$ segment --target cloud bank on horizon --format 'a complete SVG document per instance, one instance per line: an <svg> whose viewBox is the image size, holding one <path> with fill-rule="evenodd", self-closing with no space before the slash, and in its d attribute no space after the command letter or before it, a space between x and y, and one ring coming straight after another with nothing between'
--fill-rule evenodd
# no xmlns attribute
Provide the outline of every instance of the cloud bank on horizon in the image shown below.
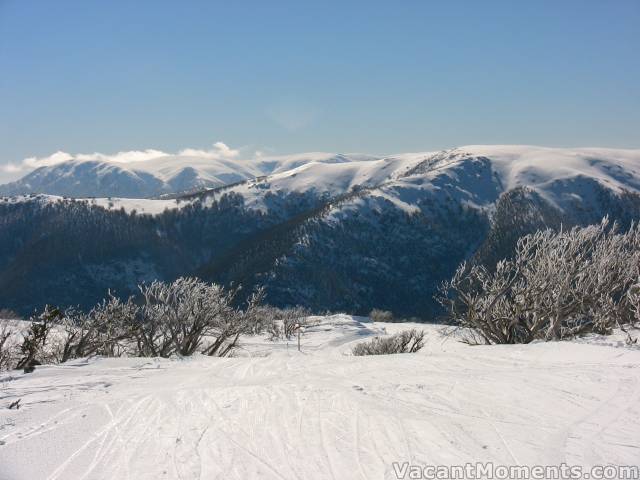
<svg viewBox="0 0 640 480"><path fill-rule="evenodd" d="M155 149L121 151L114 154L108 154L97 152L88 154L84 153L73 154L62 151L58 151L48 156L40 157L28 157L19 162L10 162L6 164L0 165L0 183L5 180L9 181L25 175L38 168L59 164L70 160L85 161L100 161L121 164L131 164L150 161L160 158L174 155L202 159L224 160L237 159L240 155L240 150L231 148L223 142L217 141L208 149L185 148L175 153L170 153ZM261 152L255 152L258 157Z"/></svg>

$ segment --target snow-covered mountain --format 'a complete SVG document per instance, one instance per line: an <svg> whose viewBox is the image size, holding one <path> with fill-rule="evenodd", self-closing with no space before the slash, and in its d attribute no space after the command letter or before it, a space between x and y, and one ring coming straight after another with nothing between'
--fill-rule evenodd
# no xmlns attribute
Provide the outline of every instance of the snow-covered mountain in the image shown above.
<svg viewBox="0 0 640 480"><path fill-rule="evenodd" d="M117 209L123 207L129 211L160 213L166 209L181 208L195 201L205 204L221 192L241 195L245 206L265 211L274 209L273 198L294 194L329 199L366 189L367 196L385 200L406 211L413 211L422 198L447 198L480 208L492 208L503 193L520 188L528 188L558 208L573 208L579 203L587 206L600 187L618 193L625 191L640 193L640 150L591 148L553 148L511 145L472 145L439 152L408 153L378 158L374 157L321 154L281 157L277 161L254 164L263 173L221 189L204 190L199 195L188 195L172 200L154 200L132 201L126 198L96 199L95 203Z"/></svg>
<svg viewBox="0 0 640 480"><path fill-rule="evenodd" d="M100 198L74 200L51 196L12 197L0 201L0 304L23 311L48 303L68 305L97 303L109 288L126 295L136 293L136 283L157 278L169 280L181 275L195 275L209 281L244 285L246 293L259 284L266 287L269 301L279 305L301 304L317 310L340 310L364 314L374 307L392 310L401 315L437 316L438 310L432 295L462 260L473 259L489 263L510 255L517 237L543 227L562 228L599 222L605 214L623 226L640 218L640 150L547 148L524 146L467 146L446 151L396 155L380 158L339 156L324 154L288 157L252 163L255 170L247 180L180 196L160 199Z"/></svg>
<svg viewBox="0 0 640 480"><path fill-rule="evenodd" d="M316 152L293 155L281 156L250 160L243 160L184 155L165 155L131 163L123 163L97 159L89 160L72 159L53 165L38 168L19 180L0 186L0 195L20 195L38 193L72 197L112 197L145 198L218 187L265 175L289 170L311 162L328 163L354 162L374 158L367 155L346 155Z"/></svg>

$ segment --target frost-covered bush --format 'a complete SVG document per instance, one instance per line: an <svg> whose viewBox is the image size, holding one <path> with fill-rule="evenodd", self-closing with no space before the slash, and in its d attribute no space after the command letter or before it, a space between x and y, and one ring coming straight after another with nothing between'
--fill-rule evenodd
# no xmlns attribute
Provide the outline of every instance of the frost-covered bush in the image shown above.
<svg viewBox="0 0 640 480"><path fill-rule="evenodd" d="M375 337L369 341L360 343L354 346L352 350L353 355L359 356L370 355L378 355L402 353L414 353L420 350L424 345L423 341L424 337L424 331L419 331L415 329L411 329L388 337Z"/></svg>
<svg viewBox="0 0 640 480"><path fill-rule="evenodd" d="M374 308L369 314L370 319L375 322L394 322L394 316L392 312Z"/></svg>
<svg viewBox="0 0 640 480"><path fill-rule="evenodd" d="M259 314L264 297L264 291L261 289L251 295L247 301L244 309L239 308L230 310L230 314L218 316L214 324L211 337L215 339L209 342L202 353L211 356L216 356L223 357L232 353L238 346L240 335L247 334L255 332L260 320Z"/></svg>
<svg viewBox="0 0 640 480"><path fill-rule="evenodd" d="M500 261L493 272L481 265L461 265L451 280L444 285L440 299L448 310L449 319L454 323L469 329L470 335L467 341L474 343L527 343L537 339L555 340L591 332L607 334L615 327L633 322L637 312L631 288L637 280L640 266L640 226L633 223L628 231L620 232L617 226L604 219L601 224L557 232L546 230L519 238L513 259Z"/></svg>
<svg viewBox="0 0 640 480"><path fill-rule="evenodd" d="M89 320L96 331L95 353L102 356L115 357L135 353L134 341L135 337L134 333L140 321L140 308L132 298L122 300L110 294L108 299L104 300L89 312Z"/></svg>
<svg viewBox="0 0 640 480"><path fill-rule="evenodd" d="M155 281L149 285L140 286L143 301L140 321L134 331L140 356L151 356L168 357L174 354L190 355L200 350L205 336L212 334L218 316L231 315L233 294L216 285L210 285L193 278L180 278L171 283Z"/></svg>
<svg viewBox="0 0 640 480"><path fill-rule="evenodd" d="M139 309L131 299L123 301L111 295L87 313L73 309L68 309L61 314L51 340L53 360L61 363L76 358L88 357L98 355L109 357L119 357L128 352L134 352L132 339L139 316Z"/></svg>
<svg viewBox="0 0 640 480"><path fill-rule="evenodd" d="M285 308L279 308L271 306L267 306L263 308L264 319L264 327L269 336L269 339L273 341L285 339L290 339L296 332L296 325L306 328L318 323L310 317L310 312L306 309L300 306Z"/></svg>
<svg viewBox="0 0 640 480"><path fill-rule="evenodd" d="M98 355L112 357L124 356L167 357L174 355L188 356L197 353L213 356L228 356L236 348L241 334L264 331L262 314L264 293L261 289L250 296L242 309L233 303L239 289L226 289L218 285L206 283L194 278L180 278L171 283L157 282L140 286L141 298L137 303L132 297L125 301L111 296L86 313L75 309L62 310L47 306L43 311L31 318L31 324L22 334L19 344L9 341L16 336L16 329L10 328L7 322L0 323L0 369L21 368L31 372L38 364L66 362L71 359Z"/></svg>
<svg viewBox="0 0 640 480"><path fill-rule="evenodd" d="M238 290L225 288L215 284L208 284L195 278L180 278L171 283L156 282L140 287L143 303L140 309L140 320L134 327L133 332L137 346L137 353L141 356L155 356L166 357L176 354L186 356L198 352L213 356L225 356L235 349L241 334L251 332L256 322L256 313L263 299L262 290L250 297L244 310L235 307L233 302Z"/></svg>
<svg viewBox="0 0 640 480"><path fill-rule="evenodd" d="M7 320L0 320L0 372L14 368L16 362L17 348L15 338L17 335L17 329L13 323Z"/></svg>
<svg viewBox="0 0 640 480"><path fill-rule="evenodd" d="M633 314L633 324L640 324L640 278L629 288L628 295L628 300L632 310Z"/></svg>
<svg viewBox="0 0 640 480"><path fill-rule="evenodd" d="M12 310L4 308L0 308L0 320L12 320L21 319L21 316Z"/></svg>
<svg viewBox="0 0 640 480"><path fill-rule="evenodd" d="M52 332L56 324L63 316L63 314L60 309L50 306L46 306L42 312L30 319L31 323L28 329L23 334L22 342L19 348L19 359L15 367L19 369L23 369L27 373L32 372L36 366L45 363L56 363L56 350L52 338Z"/></svg>
<svg viewBox="0 0 640 480"><path fill-rule="evenodd" d="M45 363L58 363L63 360L64 343L61 322L65 315L62 311L53 307L47 306L39 313L35 314L29 319L29 323L16 320L0 320L0 371L20 368L28 372L33 371L37 365Z"/></svg>

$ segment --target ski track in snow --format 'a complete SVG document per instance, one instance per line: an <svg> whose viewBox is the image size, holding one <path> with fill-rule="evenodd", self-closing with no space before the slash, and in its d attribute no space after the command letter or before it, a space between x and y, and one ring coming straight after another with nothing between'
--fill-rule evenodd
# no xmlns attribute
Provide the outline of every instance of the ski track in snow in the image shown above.
<svg viewBox="0 0 640 480"><path fill-rule="evenodd" d="M445 465L492 461L498 464L553 465L637 464L640 457L640 349L587 341L508 346L471 347L442 336L439 327L426 325L426 344L421 353L358 358L347 354L353 344L378 333L391 333L414 325L367 323L362 318L340 315L323 318L319 326L308 329L303 339L303 354L296 351L295 343L274 343L247 337L242 357L219 359L198 356L182 360L138 359L99 359L38 368L34 374L5 374L0 377L0 480L123 479L356 479L395 478L392 461ZM17 398L22 398L21 410L9 410L4 407Z"/></svg>

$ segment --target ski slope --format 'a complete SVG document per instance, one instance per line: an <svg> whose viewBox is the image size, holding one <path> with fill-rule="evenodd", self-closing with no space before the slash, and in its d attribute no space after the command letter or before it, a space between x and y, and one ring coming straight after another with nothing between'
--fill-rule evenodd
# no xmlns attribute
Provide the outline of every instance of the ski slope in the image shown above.
<svg viewBox="0 0 640 480"><path fill-rule="evenodd" d="M392 462L449 465L480 461L511 465L591 465L598 464L637 465L640 454L640 348L626 346L616 337L595 337L582 341L511 346L468 346L442 334L437 326L419 326L426 330L426 345L420 353L372 357L350 357L350 346L373 335L397 331L409 325L370 323L362 318L339 315L322 318L318 326L308 329L302 340L302 354L296 351L294 342L272 343L260 338L247 338L237 358L139 359L96 359L38 368L34 374L11 373L0 376L0 480L43 479L353 479L395 478ZM22 409L9 411L5 406L21 397Z"/></svg>

